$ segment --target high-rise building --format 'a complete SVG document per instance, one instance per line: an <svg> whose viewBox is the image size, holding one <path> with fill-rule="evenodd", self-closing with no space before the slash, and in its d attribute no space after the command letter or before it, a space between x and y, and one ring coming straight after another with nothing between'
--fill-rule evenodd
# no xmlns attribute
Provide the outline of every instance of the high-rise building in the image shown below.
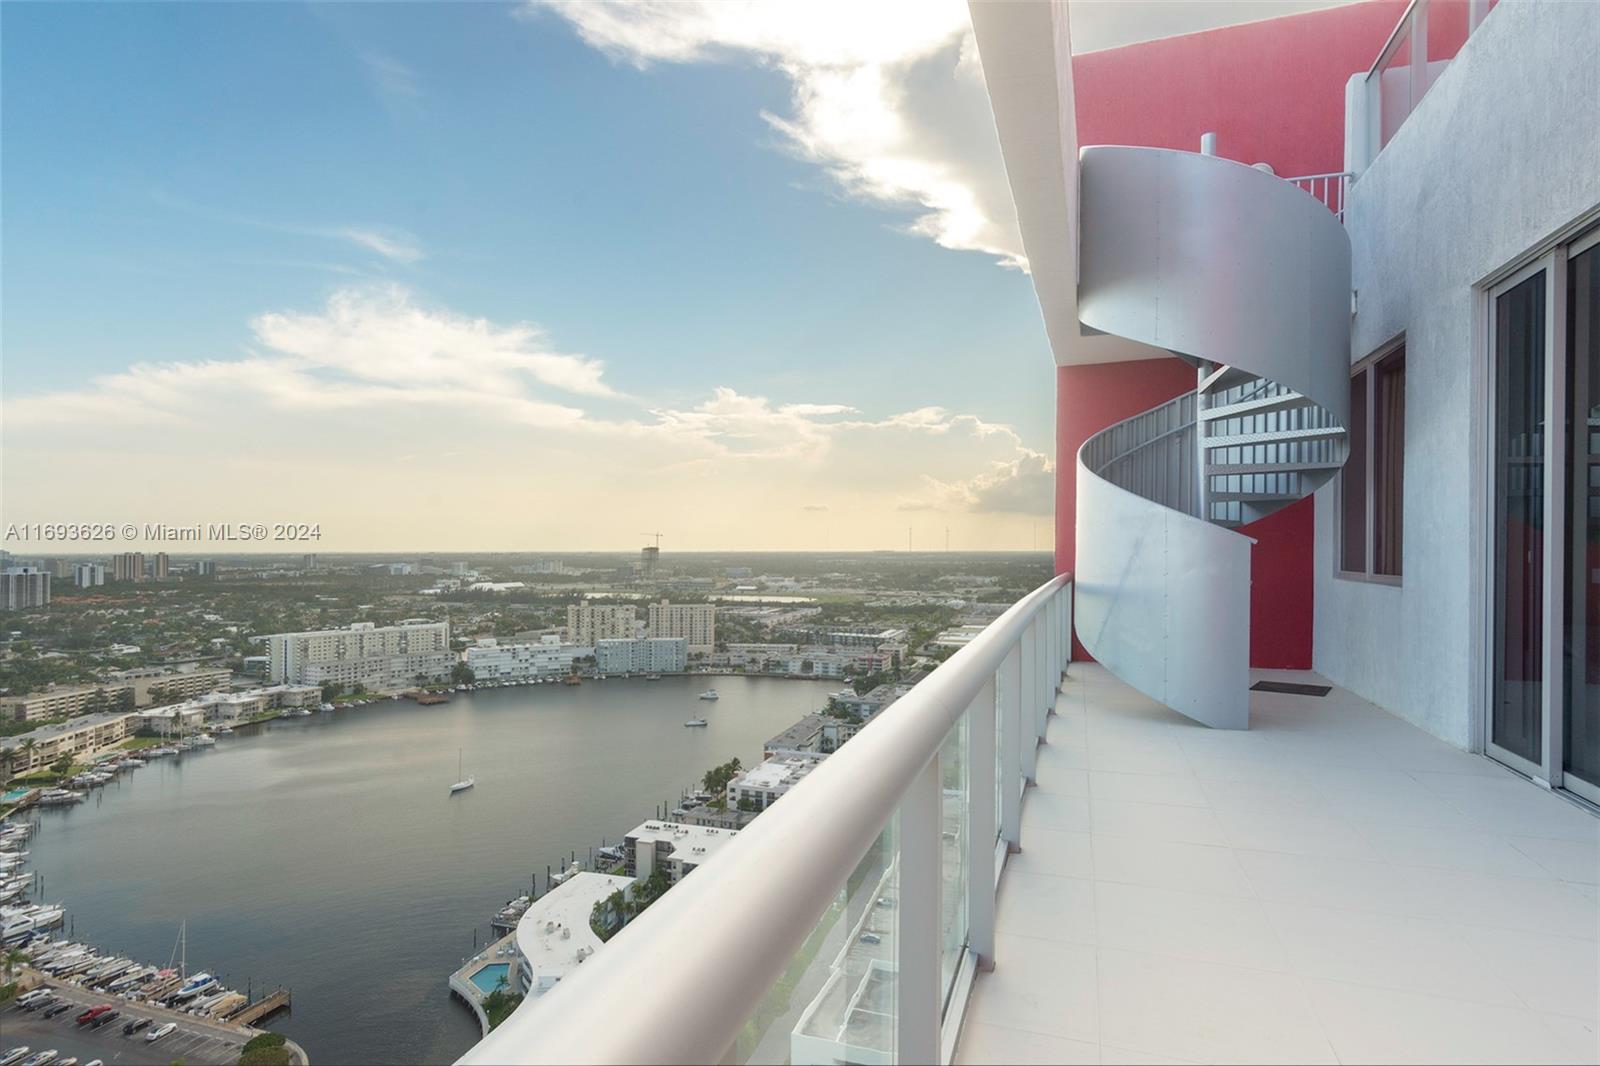
<svg viewBox="0 0 1600 1066"><path fill-rule="evenodd" d="M152 578L157 581L165 581L169 578L170 564L168 553L159 551L153 558L151 565Z"/></svg>
<svg viewBox="0 0 1600 1066"><path fill-rule="evenodd" d="M47 606L50 602L52 574L38 567L11 567L0 571L0 609L15 610Z"/></svg>
<svg viewBox="0 0 1600 1066"><path fill-rule="evenodd" d="M653 581L657 576L661 549L657 546L646 546L641 550L640 571L640 578L645 581Z"/></svg>
<svg viewBox="0 0 1600 1066"><path fill-rule="evenodd" d="M113 567L112 580L116 582L141 582L145 580L145 563L144 554L137 552L123 552L113 557Z"/></svg>
<svg viewBox="0 0 1600 1066"><path fill-rule="evenodd" d="M450 649L448 622L406 622L381 628L371 623L355 623L350 628L269 635L267 639L270 681L298 684L359 684L372 691L392 691L407 688L421 680L434 681L447 677L459 658Z"/></svg>
<svg viewBox="0 0 1600 1066"><path fill-rule="evenodd" d="M664 599L657 603L651 603L647 608L649 635L653 637L681 637L687 641L689 654L710 654L715 648L715 624L716 606L711 604L673 604Z"/></svg>
<svg viewBox="0 0 1600 1066"><path fill-rule="evenodd" d="M103 586L106 580L105 565L98 563L79 563L74 565L72 575L75 584L81 588Z"/></svg>
<svg viewBox="0 0 1600 1066"><path fill-rule="evenodd" d="M582 603L569 605L567 611L567 643L593 647L599 640L614 639L632 639L638 636L637 612L633 604L599 604Z"/></svg>
<svg viewBox="0 0 1600 1066"><path fill-rule="evenodd" d="M215 563L211 560L199 560L196 564L196 572L198 576L205 577L215 576Z"/></svg>
<svg viewBox="0 0 1600 1066"><path fill-rule="evenodd" d="M597 642L594 649L597 672L604 674L621 674L676 673L683 672L687 665L687 646L683 638L639 638L635 639L604 639Z"/></svg>

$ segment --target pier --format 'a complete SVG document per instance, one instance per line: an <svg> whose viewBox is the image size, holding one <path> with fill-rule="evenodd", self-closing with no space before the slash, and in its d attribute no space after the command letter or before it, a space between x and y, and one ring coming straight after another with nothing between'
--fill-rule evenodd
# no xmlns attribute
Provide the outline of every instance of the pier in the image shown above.
<svg viewBox="0 0 1600 1066"><path fill-rule="evenodd" d="M291 1004L291 997L289 989L281 987L270 994L252 1003L248 1004L227 1018L227 1022L232 1025L249 1026L275 1013L279 1010L289 1008Z"/></svg>

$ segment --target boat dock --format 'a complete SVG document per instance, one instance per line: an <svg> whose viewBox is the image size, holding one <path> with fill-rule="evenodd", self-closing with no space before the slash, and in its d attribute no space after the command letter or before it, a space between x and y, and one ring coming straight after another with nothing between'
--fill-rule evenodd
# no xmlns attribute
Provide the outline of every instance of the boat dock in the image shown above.
<svg viewBox="0 0 1600 1066"><path fill-rule="evenodd" d="M264 997L247 1005L226 1019L229 1025L250 1026L282 1009L290 1008L291 1002L290 991L286 988L281 987Z"/></svg>

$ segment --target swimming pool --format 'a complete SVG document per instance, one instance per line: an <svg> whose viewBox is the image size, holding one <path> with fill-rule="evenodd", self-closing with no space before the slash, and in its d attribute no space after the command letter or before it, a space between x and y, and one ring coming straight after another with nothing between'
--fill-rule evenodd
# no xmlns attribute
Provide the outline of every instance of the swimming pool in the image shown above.
<svg viewBox="0 0 1600 1066"><path fill-rule="evenodd" d="M19 801L24 797L28 795L32 790L27 788L17 788L0 795L0 803L11 804Z"/></svg>
<svg viewBox="0 0 1600 1066"><path fill-rule="evenodd" d="M483 993L488 994L496 990L502 982L509 983L509 963L495 963L483 967L472 974L470 979Z"/></svg>

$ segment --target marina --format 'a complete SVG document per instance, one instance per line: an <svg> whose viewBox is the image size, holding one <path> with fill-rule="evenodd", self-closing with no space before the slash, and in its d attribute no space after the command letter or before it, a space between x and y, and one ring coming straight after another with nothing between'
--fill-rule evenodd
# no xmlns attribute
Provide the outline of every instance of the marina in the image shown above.
<svg viewBox="0 0 1600 1066"><path fill-rule="evenodd" d="M26 816L40 828L27 840L29 869L66 908L73 942L91 949L102 965L131 960L112 983L170 957L175 930L187 919L189 945L220 985L260 1002L278 988L293 988L293 1006L259 1022L285 1033L319 1063L451 1061L480 1037L479 1021L450 996L442 978L515 927L519 902L599 856L651 811L678 803L686 782L734 756L753 761L767 739L821 704L835 684L753 677L718 677L721 699L715 706L696 702L702 678L669 676L570 686L555 684L460 692L447 704L427 707L403 699L240 727L217 743L155 758L91 790L92 801L37 809ZM467 766L477 787L451 796L445 789ZM692 706L709 722L706 728L682 728Z"/></svg>

